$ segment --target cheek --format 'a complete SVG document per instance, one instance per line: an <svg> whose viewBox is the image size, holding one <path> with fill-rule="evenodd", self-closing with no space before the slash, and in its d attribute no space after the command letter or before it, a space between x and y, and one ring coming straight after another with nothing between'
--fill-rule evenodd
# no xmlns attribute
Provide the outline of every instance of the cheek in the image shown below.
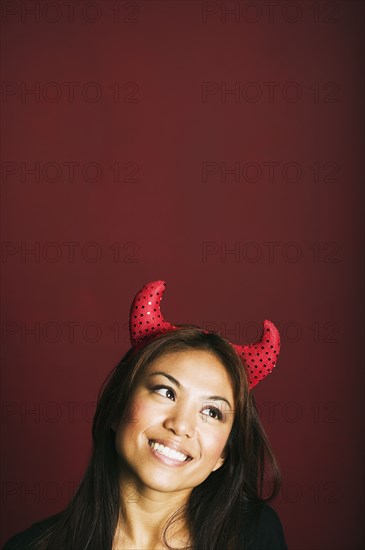
<svg viewBox="0 0 365 550"><path fill-rule="evenodd" d="M129 404L124 414L123 419L121 423L121 428L123 428L123 431L135 431L145 429L148 425L153 423L154 417L156 417L156 411L146 399L140 398L137 395Z"/></svg>
<svg viewBox="0 0 365 550"><path fill-rule="evenodd" d="M141 405L138 399L133 399L135 400L131 401L125 411L124 418L123 416L123 421L125 424L134 423L138 423L140 420Z"/></svg>
<svg viewBox="0 0 365 550"><path fill-rule="evenodd" d="M117 429L116 436L116 449L119 455L128 460L132 459L143 438L143 434L152 426L158 422L158 418L156 412L156 407L148 400L141 396L136 395L125 410L123 417Z"/></svg>
<svg viewBox="0 0 365 550"><path fill-rule="evenodd" d="M212 461L216 461L221 455L224 449L229 437L229 432L220 433L210 434L209 438L206 438L205 449L210 455L212 457Z"/></svg>

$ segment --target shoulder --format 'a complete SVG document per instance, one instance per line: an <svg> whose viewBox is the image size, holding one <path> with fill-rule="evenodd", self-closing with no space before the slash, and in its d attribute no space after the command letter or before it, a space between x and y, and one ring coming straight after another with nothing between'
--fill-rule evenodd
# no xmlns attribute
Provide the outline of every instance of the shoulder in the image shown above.
<svg viewBox="0 0 365 550"><path fill-rule="evenodd" d="M260 509L258 519L256 535L256 544L257 550L287 550L287 548L283 528L277 512L269 505L265 503L262 503Z"/></svg>
<svg viewBox="0 0 365 550"><path fill-rule="evenodd" d="M243 510L243 521L241 525L241 541L245 541L244 548L248 550L288 550L282 525L278 515L276 511L264 501L259 501L254 503L246 503Z"/></svg>
<svg viewBox="0 0 365 550"><path fill-rule="evenodd" d="M30 549L30 545L34 543L41 536L46 533L47 529L54 524L60 514L56 514L58 515L51 516L43 520L37 522L33 524L28 528L16 534L9 539L4 545L2 550L26 550Z"/></svg>

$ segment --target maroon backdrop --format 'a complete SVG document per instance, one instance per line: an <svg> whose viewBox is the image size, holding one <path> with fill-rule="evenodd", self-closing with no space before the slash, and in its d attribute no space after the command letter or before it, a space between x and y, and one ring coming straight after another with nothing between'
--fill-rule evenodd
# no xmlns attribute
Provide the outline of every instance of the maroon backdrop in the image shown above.
<svg viewBox="0 0 365 550"><path fill-rule="evenodd" d="M267 317L280 327L283 345L278 369L254 391L261 415L283 472L283 487L275 503L291 550L354 550L363 548L363 418L364 378L360 348L362 317L363 278L361 201L363 196L363 61L364 3L353 1L233 2L202 1L2 1L1 6L2 275L1 456L1 540L66 506L87 464L91 446L91 423L100 384L128 347L127 317L134 293L150 279L167 280L162 312L172 322L191 322L217 329L235 343L246 343L259 337L261 322Z"/></svg>

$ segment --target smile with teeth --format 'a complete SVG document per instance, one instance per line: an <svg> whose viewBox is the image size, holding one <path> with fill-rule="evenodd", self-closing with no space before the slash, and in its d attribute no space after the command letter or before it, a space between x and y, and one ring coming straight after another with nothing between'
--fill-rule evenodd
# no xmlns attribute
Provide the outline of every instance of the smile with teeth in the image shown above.
<svg viewBox="0 0 365 550"><path fill-rule="evenodd" d="M188 456L175 450L156 442L152 440L149 440L149 444L154 450L163 455L168 457L169 458L177 460L181 462L187 461L192 459Z"/></svg>

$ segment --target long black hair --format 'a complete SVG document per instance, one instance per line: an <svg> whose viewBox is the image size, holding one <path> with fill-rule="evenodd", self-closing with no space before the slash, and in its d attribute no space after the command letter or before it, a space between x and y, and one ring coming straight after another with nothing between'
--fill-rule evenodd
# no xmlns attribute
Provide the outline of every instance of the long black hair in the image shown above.
<svg viewBox="0 0 365 550"><path fill-rule="evenodd" d="M120 515L121 500L120 491L120 472L118 468L118 457L115 447L115 432L111 426L121 418L127 409L128 401L141 373L149 363L167 353L193 349L206 350L216 355L226 369L231 380L234 396L234 420L226 446L224 464L212 473L199 485L193 489L187 503L170 517L164 531L164 542L168 548L167 532L171 525L181 517L185 518L194 550L215 550L244 548L241 535L243 526L249 542L253 513L263 501L268 501L275 497L280 487L280 473L257 412L253 395L249 390L246 374L240 358L229 342L216 333L204 331L193 325L181 325L179 328L153 338L137 348L130 349L108 376L100 390L92 428L93 446L90 461L79 487L66 509L55 515L49 529L33 547L40 550L112 550L113 540Z"/></svg>

